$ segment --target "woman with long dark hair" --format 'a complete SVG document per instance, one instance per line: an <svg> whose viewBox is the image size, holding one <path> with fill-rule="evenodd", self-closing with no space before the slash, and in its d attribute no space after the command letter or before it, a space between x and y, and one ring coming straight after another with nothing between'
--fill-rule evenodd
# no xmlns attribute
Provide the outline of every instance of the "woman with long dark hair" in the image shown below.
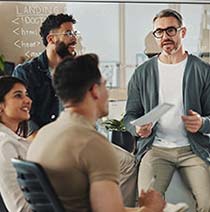
<svg viewBox="0 0 210 212"><path fill-rule="evenodd" d="M25 200L22 192L20 189L16 179L16 173L13 167L11 162L11 158L18 157L25 158L27 150L29 146L29 142L25 138L27 135L27 121L30 117L31 101L27 94L27 89L25 83L21 80L14 77L6 76L0 78L0 192L3 199L7 208L11 212L30 212L29 206Z"/></svg>

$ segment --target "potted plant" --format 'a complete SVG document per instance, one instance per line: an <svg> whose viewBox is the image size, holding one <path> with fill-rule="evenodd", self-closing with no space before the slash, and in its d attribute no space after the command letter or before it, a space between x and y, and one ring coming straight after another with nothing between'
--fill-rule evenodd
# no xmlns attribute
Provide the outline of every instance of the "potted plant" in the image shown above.
<svg viewBox="0 0 210 212"><path fill-rule="evenodd" d="M0 55L0 76L5 74L4 69L5 64L4 61L4 56L2 55Z"/></svg>
<svg viewBox="0 0 210 212"><path fill-rule="evenodd" d="M108 119L102 123L108 131L109 136L108 134L109 139L112 143L117 145L126 150L129 152L134 152L135 150L136 145L135 144L135 139L126 129L123 122L123 117L121 120L113 119Z"/></svg>

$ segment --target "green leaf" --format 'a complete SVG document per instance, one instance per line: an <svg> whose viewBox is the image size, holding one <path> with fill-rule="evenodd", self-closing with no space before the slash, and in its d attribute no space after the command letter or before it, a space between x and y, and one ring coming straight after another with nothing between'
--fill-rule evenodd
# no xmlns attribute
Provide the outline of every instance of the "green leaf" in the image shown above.
<svg viewBox="0 0 210 212"><path fill-rule="evenodd" d="M102 123L105 127L107 130L112 131L114 130L119 131L126 131L123 121L123 117L121 120L113 119L109 119L105 121Z"/></svg>
<svg viewBox="0 0 210 212"><path fill-rule="evenodd" d="M5 66L4 61L4 56L2 55L0 55L0 72L3 73L4 73L4 64Z"/></svg>

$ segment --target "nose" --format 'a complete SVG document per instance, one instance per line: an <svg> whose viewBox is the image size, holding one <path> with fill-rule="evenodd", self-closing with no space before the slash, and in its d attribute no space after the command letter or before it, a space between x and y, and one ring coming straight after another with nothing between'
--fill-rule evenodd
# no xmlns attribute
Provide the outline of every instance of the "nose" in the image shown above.
<svg viewBox="0 0 210 212"><path fill-rule="evenodd" d="M162 39L167 38L169 37L167 33L165 32L167 31L163 31L163 34Z"/></svg>
<svg viewBox="0 0 210 212"><path fill-rule="evenodd" d="M69 35L68 41L69 43L76 42L77 42L77 36L75 35L71 35L70 37Z"/></svg>
<svg viewBox="0 0 210 212"><path fill-rule="evenodd" d="M24 102L30 105L32 104L32 101L30 97L26 96L25 97Z"/></svg>
<svg viewBox="0 0 210 212"><path fill-rule="evenodd" d="M77 35L73 34L72 37L75 42L77 39Z"/></svg>

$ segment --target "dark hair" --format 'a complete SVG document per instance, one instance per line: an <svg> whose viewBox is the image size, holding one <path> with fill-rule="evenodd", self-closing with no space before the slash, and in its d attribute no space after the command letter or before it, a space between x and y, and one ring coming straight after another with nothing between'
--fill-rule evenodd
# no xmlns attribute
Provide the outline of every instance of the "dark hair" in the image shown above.
<svg viewBox="0 0 210 212"><path fill-rule="evenodd" d="M73 17L72 15L64 14L61 13L61 14L56 15L52 14L47 17L40 28L40 34L42 38L43 42L43 43L46 47L48 43L46 39L51 30L59 28L63 23L70 22L74 24L76 23L76 21Z"/></svg>
<svg viewBox="0 0 210 212"><path fill-rule="evenodd" d="M95 54L87 54L73 58L71 57L65 58L56 68L53 79L53 83L57 94L65 104L68 100L72 103L78 103L82 101L86 93L95 83L100 84L101 76L100 69L99 71L98 64L98 56Z"/></svg>
<svg viewBox="0 0 210 212"><path fill-rule="evenodd" d="M26 87L27 88L26 84L20 79L15 77L9 76L2 76L4 77L0 77L0 103L3 103L5 101L5 97L8 92L13 88L15 84L19 83ZM21 123L20 121L18 128L16 132L17 134L22 136L25 137L27 136L28 127L27 125L27 121L22 121Z"/></svg>
<svg viewBox="0 0 210 212"><path fill-rule="evenodd" d="M183 19L181 15L181 14L176 11L172 9L165 9L161 11L157 14L156 15L153 19L153 23L157 20L155 19L166 17L173 17L177 19L179 26L182 26L183 24Z"/></svg>

